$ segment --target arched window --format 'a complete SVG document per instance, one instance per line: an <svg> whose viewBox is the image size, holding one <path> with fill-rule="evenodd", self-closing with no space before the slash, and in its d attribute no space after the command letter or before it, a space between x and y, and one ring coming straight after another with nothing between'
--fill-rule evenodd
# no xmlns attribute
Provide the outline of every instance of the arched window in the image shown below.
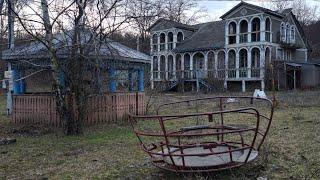
<svg viewBox="0 0 320 180"><path fill-rule="evenodd" d="M157 46L158 42L158 35L156 34L154 34L152 38L152 44L153 44L152 48L153 52L159 51L158 50L158 44Z"/></svg>
<svg viewBox="0 0 320 180"><path fill-rule="evenodd" d="M215 63L214 52L210 51L207 56L208 56L208 68L207 66L208 76L209 78L212 77L216 76L214 75L215 73Z"/></svg>
<svg viewBox="0 0 320 180"><path fill-rule="evenodd" d="M224 78L225 76L225 53L224 51L220 51L218 54L218 71L217 69L218 78Z"/></svg>
<svg viewBox="0 0 320 180"><path fill-rule="evenodd" d="M251 24L252 29L251 30L252 34L251 32L251 41L253 42L260 41L260 19L257 17L253 19L251 23L252 25Z"/></svg>
<svg viewBox="0 0 320 180"><path fill-rule="evenodd" d="M286 42L289 43L290 43L290 26L287 22L286 29Z"/></svg>
<svg viewBox="0 0 320 180"><path fill-rule="evenodd" d="M239 52L239 68L240 68L239 72L239 76L242 77L246 77L247 75L247 64L248 60L247 51L246 49L241 49Z"/></svg>
<svg viewBox="0 0 320 180"><path fill-rule="evenodd" d="M174 33L170 32L168 34L168 50L172 50L173 48L173 34Z"/></svg>
<svg viewBox="0 0 320 180"><path fill-rule="evenodd" d="M165 73L166 75L165 70L165 64L166 58L163 54L160 58L160 77L161 79L165 79Z"/></svg>
<svg viewBox="0 0 320 180"><path fill-rule="evenodd" d="M165 49L165 40L166 36L165 33L161 33L160 36L160 51L164 51Z"/></svg>
<svg viewBox="0 0 320 180"><path fill-rule="evenodd" d="M236 65L236 54L235 50L230 50L228 53L228 78L235 78L236 76L236 69L235 71Z"/></svg>
<svg viewBox="0 0 320 180"><path fill-rule="evenodd" d="M196 70L200 70L204 69L204 55L201 53L200 52L196 53L193 57L193 69Z"/></svg>
<svg viewBox="0 0 320 180"><path fill-rule="evenodd" d="M208 54L208 70L214 70L215 69L215 65L214 52L210 51Z"/></svg>
<svg viewBox="0 0 320 180"><path fill-rule="evenodd" d="M177 43L179 43L183 41L184 40L184 36L182 32L178 32L177 37Z"/></svg>
<svg viewBox="0 0 320 180"><path fill-rule="evenodd" d="M222 51L221 50L218 54L218 69L225 69L225 53Z"/></svg>
<svg viewBox="0 0 320 180"><path fill-rule="evenodd" d="M173 78L173 57L174 56L170 55L168 57L168 78L171 79Z"/></svg>
<svg viewBox="0 0 320 180"><path fill-rule="evenodd" d="M180 54L177 54L176 57L176 75L179 80L181 77L181 64L182 66L181 61L182 58Z"/></svg>
<svg viewBox="0 0 320 180"><path fill-rule="evenodd" d="M247 35L248 31L248 22L246 20L242 20L240 23L240 43L244 43L248 42L248 33Z"/></svg>
<svg viewBox="0 0 320 180"><path fill-rule="evenodd" d="M184 68L185 78L190 78L191 77L190 68L190 56L188 53L184 55Z"/></svg>
<svg viewBox="0 0 320 180"><path fill-rule="evenodd" d="M285 25L282 21L280 31L280 40L284 42L286 39L285 26Z"/></svg>
<svg viewBox="0 0 320 180"><path fill-rule="evenodd" d="M228 34L229 44L235 44L236 42L236 23L234 22L230 22L228 28Z"/></svg>
<svg viewBox="0 0 320 180"><path fill-rule="evenodd" d="M205 64L204 58L204 54L199 52L195 54L194 53L193 60L193 69L195 70L196 74L195 73L196 77L201 78L205 77L204 76L204 70L203 72Z"/></svg>
<svg viewBox="0 0 320 180"><path fill-rule="evenodd" d="M153 71L158 71L158 58L159 57L155 56L153 58Z"/></svg>
<svg viewBox="0 0 320 180"><path fill-rule="evenodd" d="M269 47L267 47L265 51L265 67L268 68L270 63L271 63L271 52Z"/></svg>
<svg viewBox="0 0 320 180"><path fill-rule="evenodd" d="M266 33L266 41L268 42L272 42L271 33L271 21L269 17L267 17L265 22L266 28L265 27Z"/></svg>
<svg viewBox="0 0 320 180"><path fill-rule="evenodd" d="M295 28L293 25L291 28L291 42L295 42Z"/></svg>
<svg viewBox="0 0 320 180"><path fill-rule="evenodd" d="M247 66L247 50L245 49L241 49L239 53L239 67L242 68L246 68Z"/></svg>
<svg viewBox="0 0 320 180"><path fill-rule="evenodd" d="M236 54L235 50L230 50L228 53L228 69L235 69L236 67Z"/></svg>
<svg viewBox="0 0 320 180"><path fill-rule="evenodd" d="M229 25L229 35L233 35L236 34L236 23L234 22L230 22Z"/></svg>
<svg viewBox="0 0 320 180"><path fill-rule="evenodd" d="M257 48L253 48L251 51L251 77L260 77L260 50Z"/></svg>
<svg viewBox="0 0 320 180"><path fill-rule="evenodd" d="M253 48L251 52L251 67L254 68L259 68L260 66L260 50L257 48Z"/></svg>
<svg viewBox="0 0 320 180"><path fill-rule="evenodd" d="M155 56L153 58L153 65L152 63L153 67L152 70L153 68L153 76L154 78L158 78L158 73L159 75L158 68L158 58L159 57Z"/></svg>

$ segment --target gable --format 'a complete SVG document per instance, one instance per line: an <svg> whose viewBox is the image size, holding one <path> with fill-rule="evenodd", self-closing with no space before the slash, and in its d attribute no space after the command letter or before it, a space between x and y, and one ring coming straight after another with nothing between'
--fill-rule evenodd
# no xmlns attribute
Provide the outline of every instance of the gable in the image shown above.
<svg viewBox="0 0 320 180"><path fill-rule="evenodd" d="M254 8L252 8L244 5L236 9L227 16L226 19L237 18L237 17L248 16L255 14L263 13L262 11Z"/></svg>
<svg viewBox="0 0 320 180"><path fill-rule="evenodd" d="M191 26L186 24L180 23L173 21L165 19L160 19L156 21L153 25L148 28L148 31L158 31L165 30L173 28L183 29L188 30L192 30L192 31L196 29Z"/></svg>
<svg viewBox="0 0 320 180"><path fill-rule="evenodd" d="M303 47L309 49L307 50L311 50L311 47L304 33L303 29L300 24L298 20L297 20L295 16L292 12L287 15L289 22L293 22L291 23L294 24L296 28L296 43L298 39L298 43L300 43Z"/></svg>
<svg viewBox="0 0 320 180"><path fill-rule="evenodd" d="M252 4L246 3L243 1L241 2L230 10L220 17L222 19L228 19L237 17L248 16L254 14L265 13L282 18L283 16L280 14L274 11L258 6Z"/></svg>

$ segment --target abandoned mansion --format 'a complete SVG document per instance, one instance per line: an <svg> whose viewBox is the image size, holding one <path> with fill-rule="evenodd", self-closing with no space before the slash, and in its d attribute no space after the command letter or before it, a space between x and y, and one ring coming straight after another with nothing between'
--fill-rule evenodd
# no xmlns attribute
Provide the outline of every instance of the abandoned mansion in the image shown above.
<svg viewBox="0 0 320 180"><path fill-rule="evenodd" d="M309 54L311 49L306 39L303 31L295 16L289 8L281 11L274 11L254 5L242 2L221 16L222 20L193 25L189 25L164 19L160 19L149 28L151 43L151 87L154 88L160 87L167 90L180 87L192 89L213 89L219 86L225 89L234 88L244 91L250 87L265 89L270 83L273 78L277 89L292 89L319 85L320 71L320 65L309 62ZM270 68L274 69L275 73L271 73Z"/></svg>

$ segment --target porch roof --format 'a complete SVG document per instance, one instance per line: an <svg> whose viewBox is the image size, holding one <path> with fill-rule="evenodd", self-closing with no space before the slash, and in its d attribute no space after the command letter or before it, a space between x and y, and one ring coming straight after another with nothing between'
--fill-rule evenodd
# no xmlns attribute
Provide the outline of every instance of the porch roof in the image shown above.
<svg viewBox="0 0 320 180"><path fill-rule="evenodd" d="M107 38L105 41L95 43L89 45L85 45L86 48L93 48L93 50L88 53L88 58L99 58L103 60L109 60L107 59L115 60L119 60L133 62L137 62L150 63L151 57L148 55L138 51L130 48L120 43ZM50 54L48 50L43 43L38 41L34 41L30 40L30 42L26 44L16 47L11 50L6 50L2 52L2 60L9 61L15 61L23 59L33 60L44 59L50 59ZM53 45L56 50L57 48L57 55L59 59L66 59L70 56L70 52L72 45L72 40L70 34L66 33L55 34ZM81 43L85 44L89 38L89 34L82 38ZM101 48L94 48L98 46Z"/></svg>
<svg viewBox="0 0 320 180"><path fill-rule="evenodd" d="M293 63L286 62L286 66L287 65L294 67L301 67L302 65L301 64Z"/></svg>

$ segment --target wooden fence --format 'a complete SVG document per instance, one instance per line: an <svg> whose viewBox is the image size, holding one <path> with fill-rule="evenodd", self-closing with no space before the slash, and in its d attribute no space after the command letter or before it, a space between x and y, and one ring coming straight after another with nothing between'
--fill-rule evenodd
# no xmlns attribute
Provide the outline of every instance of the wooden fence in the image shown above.
<svg viewBox="0 0 320 180"><path fill-rule="evenodd" d="M143 115L145 112L145 94L140 92L133 93L116 93L101 95L92 96L88 100L87 116L84 123L86 125L90 125L102 123L126 123L128 118L128 112L135 114ZM13 96L13 115L12 113L13 122L17 123L28 124L42 124L57 127L61 127L60 119L58 113L56 109L56 101L54 96L46 94L24 94L22 95L17 95Z"/></svg>

